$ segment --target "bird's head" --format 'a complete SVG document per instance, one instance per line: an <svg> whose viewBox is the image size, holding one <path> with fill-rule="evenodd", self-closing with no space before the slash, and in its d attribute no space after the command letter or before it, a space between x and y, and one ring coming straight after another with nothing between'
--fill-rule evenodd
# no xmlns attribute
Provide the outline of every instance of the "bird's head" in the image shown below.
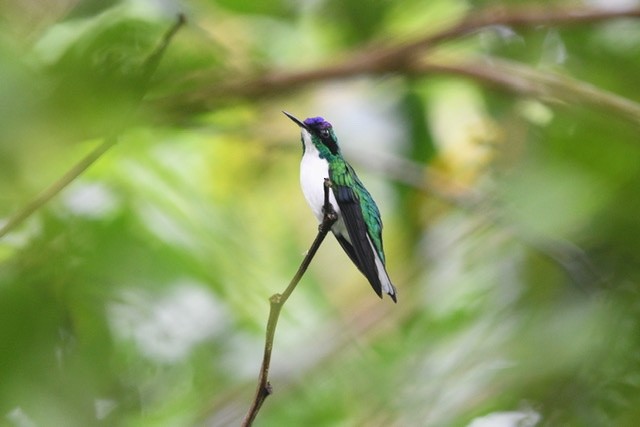
<svg viewBox="0 0 640 427"><path fill-rule="evenodd" d="M301 128L303 143L311 143L322 153L327 151L333 155L339 154L339 148L336 135L335 134L332 125L321 117L316 117L308 118L303 121L301 121L292 115L284 111L282 112Z"/></svg>

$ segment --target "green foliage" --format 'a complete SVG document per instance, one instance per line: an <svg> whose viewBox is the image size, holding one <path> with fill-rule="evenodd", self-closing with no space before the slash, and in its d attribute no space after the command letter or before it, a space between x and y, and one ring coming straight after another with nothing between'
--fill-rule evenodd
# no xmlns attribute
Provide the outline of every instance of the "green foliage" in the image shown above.
<svg viewBox="0 0 640 427"><path fill-rule="evenodd" d="M378 299L334 239L328 238L283 310L276 335L270 379L274 389L257 418L256 425L384 425L477 426L488 417L520 416L533 425L635 425L640 414L640 291L640 222L638 125L640 24L635 19L612 19L572 25L491 25L389 64L366 62L387 46L402 45L455 24L464 11L478 17L485 7L503 7L505 13L547 9L551 2L351 1L310 2L201 0L189 4L188 24L175 35L150 81L144 77L144 65L174 21L179 2L52 2L45 11L5 1L0 9L0 227L111 134L119 141L60 193L0 239L0 424L12 426L147 426L238 425L250 403L261 359L269 296L284 290L316 233L317 222L305 204L298 185L300 134L280 110L304 117L321 115L334 124L342 149L382 211L388 269L399 294L397 306ZM470 71L487 71L492 80Z"/></svg>
<svg viewBox="0 0 640 427"><path fill-rule="evenodd" d="M262 15L274 18L291 18L293 15L293 7L294 3L281 0L255 1L238 2L230 0L216 0L215 3L228 10L239 14Z"/></svg>
<svg viewBox="0 0 640 427"><path fill-rule="evenodd" d="M384 27L385 18L393 2L386 0L365 3L355 0L346 0L344 1L334 0L328 1L325 7L325 13L322 19L326 20L328 25L336 27L339 33L347 44L356 44L366 42L377 36L380 29Z"/></svg>

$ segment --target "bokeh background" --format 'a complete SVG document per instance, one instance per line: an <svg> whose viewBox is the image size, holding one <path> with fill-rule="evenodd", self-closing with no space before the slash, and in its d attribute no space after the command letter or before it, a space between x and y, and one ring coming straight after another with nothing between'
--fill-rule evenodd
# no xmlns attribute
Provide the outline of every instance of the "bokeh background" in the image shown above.
<svg viewBox="0 0 640 427"><path fill-rule="evenodd" d="M300 132L280 111L285 110L301 118L320 115L333 123L344 152L381 207L389 272L399 291L399 301L379 300L331 236L327 239L283 311L276 335L270 379L275 389L255 421L259 426L634 426L640 418L640 3L636 0L534 1L408 0L398 1L62 0L0 0L0 331L0 426L238 426L253 396L262 352L269 296L284 290L318 229L299 189ZM20 223L10 220L96 148L106 147L88 169ZM142 75L145 62L181 12L187 16L150 79Z"/></svg>

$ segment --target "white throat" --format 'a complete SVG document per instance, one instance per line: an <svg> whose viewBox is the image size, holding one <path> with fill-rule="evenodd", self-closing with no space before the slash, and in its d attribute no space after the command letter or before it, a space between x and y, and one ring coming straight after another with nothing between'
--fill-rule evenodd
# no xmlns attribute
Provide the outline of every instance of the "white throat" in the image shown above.
<svg viewBox="0 0 640 427"><path fill-rule="evenodd" d="M304 146L304 152L300 166L300 182L303 193L307 201L318 221L321 222L323 218L322 208L324 204L324 179L329 177L329 164L327 160L320 157L320 153L311 140L311 136L308 131L302 128L302 139ZM340 211L332 191L330 191L330 201L335 211L339 216ZM336 228L337 222L333 228Z"/></svg>

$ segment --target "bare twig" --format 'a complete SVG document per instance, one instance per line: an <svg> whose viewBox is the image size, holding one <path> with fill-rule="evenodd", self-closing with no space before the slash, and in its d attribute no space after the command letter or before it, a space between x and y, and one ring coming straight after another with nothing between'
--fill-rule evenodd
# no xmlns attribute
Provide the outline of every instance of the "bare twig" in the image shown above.
<svg viewBox="0 0 640 427"><path fill-rule="evenodd" d="M323 220L319 226L318 233L310 248L296 273L285 290L282 294L275 294L270 297L270 311L267 326L263 359L258 380L258 384L255 396L248 412L243 421L242 426L245 427L251 426L265 400L272 392L272 387L268 380L268 376L270 367L271 356L276 328L280 313L283 306L299 282L306 271L322 242L337 219L337 216L329 200L329 193L331 184L329 180L325 178L324 185L324 195Z"/></svg>
<svg viewBox="0 0 640 427"><path fill-rule="evenodd" d="M8 233L14 229L58 194L92 165L117 142L117 138L114 134L105 138L102 142L70 169L66 173L24 206L14 213L0 229L0 239ZM174 24L165 34L161 42L147 58L143 64L141 72L142 79L142 83L139 87L137 95L137 104L141 101L147 91L149 83L163 55L171 40L178 30L183 26L186 21L184 15L180 14Z"/></svg>
<svg viewBox="0 0 640 427"><path fill-rule="evenodd" d="M162 38L160 43L146 59L143 65L143 80L145 92L163 56L171 41L178 31L186 22L186 15L179 13L173 26L169 28ZM140 95L143 96L144 92Z"/></svg>
<svg viewBox="0 0 640 427"><path fill-rule="evenodd" d="M530 9L520 10L494 9L474 14L435 33L429 34L410 42L389 46L378 46L346 55L344 61L321 67L291 72L275 71L257 76L246 76L227 79L209 78L194 91L181 93L153 101L159 107L178 116L206 111L215 104L239 99L256 98L288 92L312 83L369 75L383 75L391 73L408 75L440 73L456 73L512 91L519 88L507 71L498 68L488 69L480 64L471 64L462 68L430 61L426 64L423 60L425 52L445 42L462 37L492 26L505 25L522 28L533 28L543 25L552 26L571 25L601 22L622 18L640 18L640 8L612 10L586 9ZM589 99L588 105L609 108L614 112L621 112L623 117L629 117L628 111L640 109L637 103L595 87L591 87L586 91L582 91L582 96ZM570 83L553 78L554 90ZM561 90L559 96L566 96L566 102L572 102L571 91ZM545 93L536 92L535 88L529 85L533 95L544 95L548 89L539 86ZM480 65L480 71L474 72L475 65ZM638 117L632 112L633 121Z"/></svg>

